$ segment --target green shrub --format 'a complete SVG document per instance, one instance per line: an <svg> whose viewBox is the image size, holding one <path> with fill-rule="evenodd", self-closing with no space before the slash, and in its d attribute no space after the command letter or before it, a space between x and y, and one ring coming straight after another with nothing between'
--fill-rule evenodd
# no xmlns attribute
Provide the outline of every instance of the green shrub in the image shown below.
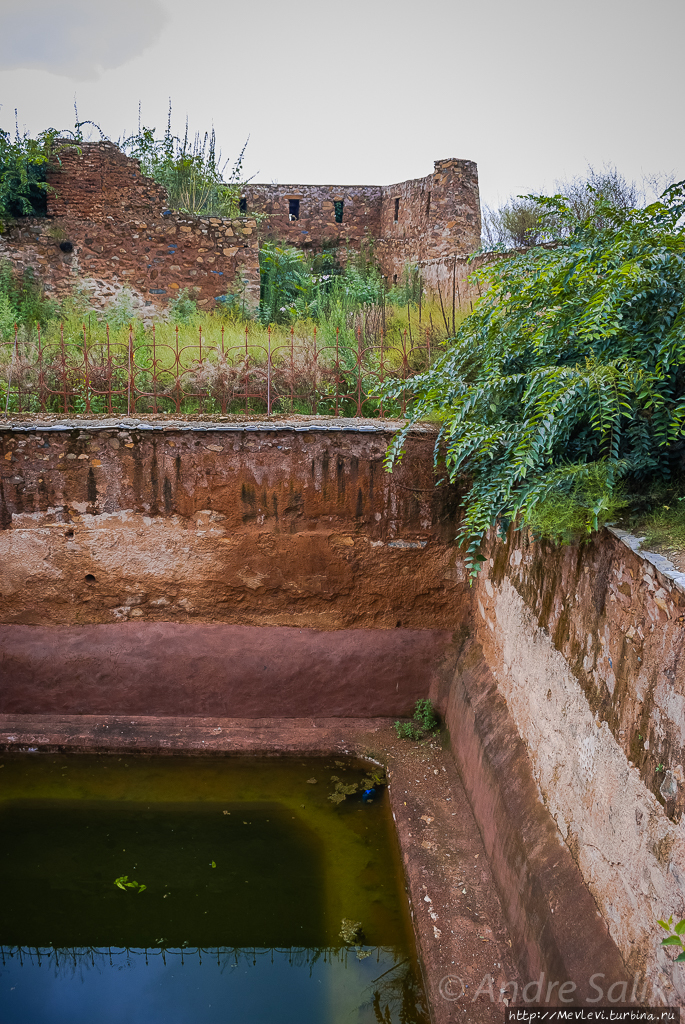
<svg viewBox="0 0 685 1024"><path fill-rule="evenodd" d="M555 225L569 225L571 232L552 248L540 246L480 268L474 275L488 290L462 323L448 349L429 371L413 378L407 424L392 442L385 460L389 470L401 455L406 435L416 421L440 416L442 424L436 447L436 463L444 462L449 478L466 482L459 533L472 576L483 562L481 543L490 527L529 522L561 535L599 526L621 501L620 482L629 490L671 478L683 461L685 445L685 181L668 188L660 200L643 210L618 210L599 196L589 217L582 222L563 197L535 198L543 221L547 214ZM385 387L384 399L398 398L406 384Z"/></svg>
<svg viewBox="0 0 685 1024"><path fill-rule="evenodd" d="M417 741L425 738L427 734L435 734L439 726L439 722L434 708L430 698L416 700L413 718L411 722L404 722L396 721L393 725L398 738L405 738Z"/></svg>

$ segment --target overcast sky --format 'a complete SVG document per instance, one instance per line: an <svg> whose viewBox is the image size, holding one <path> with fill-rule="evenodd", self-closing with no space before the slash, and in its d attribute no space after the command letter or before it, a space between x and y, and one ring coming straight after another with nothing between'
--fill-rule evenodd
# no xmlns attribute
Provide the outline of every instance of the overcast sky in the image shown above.
<svg viewBox="0 0 685 1024"><path fill-rule="evenodd" d="M478 162L482 199L493 205L516 193L553 188L553 181L613 162L627 177L639 179L644 173L669 172L685 179L684 68L685 0L425 0L350 0L334 3L329 0L247 0L0 0L0 127L13 129L16 106L20 125L35 133L46 127L73 127L75 95L80 118L95 120L112 140L136 127L140 100L143 124L163 129L171 96L175 131L182 131L187 114L193 131L214 125L224 156L235 157L249 134L246 168L255 181L290 183L392 183L430 173L435 158L464 157Z"/></svg>

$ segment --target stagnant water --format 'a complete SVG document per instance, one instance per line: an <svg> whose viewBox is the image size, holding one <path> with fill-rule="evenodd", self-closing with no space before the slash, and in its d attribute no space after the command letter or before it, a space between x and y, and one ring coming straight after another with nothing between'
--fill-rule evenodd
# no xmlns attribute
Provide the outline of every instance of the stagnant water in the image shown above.
<svg viewBox="0 0 685 1024"><path fill-rule="evenodd" d="M0 758L0 862L3 882L0 915L0 1020L5 1024L158 1024L378 1024L428 1022L428 1014L416 960L395 833L383 785L364 799L371 766L353 761L115 756L56 756L32 754Z"/></svg>

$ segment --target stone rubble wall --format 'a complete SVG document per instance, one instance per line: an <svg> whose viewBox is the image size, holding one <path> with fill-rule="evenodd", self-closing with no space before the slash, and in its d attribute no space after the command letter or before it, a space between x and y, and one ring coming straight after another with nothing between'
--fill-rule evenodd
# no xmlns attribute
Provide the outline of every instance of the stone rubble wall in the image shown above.
<svg viewBox="0 0 685 1024"><path fill-rule="evenodd" d="M451 159L436 161L434 172L426 177L388 186L294 185L247 185L243 193L249 210L265 217L259 226L262 236L286 241L295 246L314 249L337 243L356 252L364 243L371 244L383 272L391 282L400 276L405 265L450 254L471 252L480 245L480 206L476 163L471 161ZM289 200L300 200L299 220L289 220ZM343 201L343 222L335 222L335 201ZM395 221L396 199L399 203Z"/></svg>
<svg viewBox="0 0 685 1024"><path fill-rule="evenodd" d="M384 272L389 276L400 275L405 263L415 263L448 255L471 253L480 246L481 224L477 166L473 161L450 159L435 161L433 175L383 187L378 252Z"/></svg>
<svg viewBox="0 0 685 1024"><path fill-rule="evenodd" d="M381 187L365 185L301 185L247 184L243 190L248 212L260 215L260 234L265 238L286 242L296 247L315 250L324 245L338 244L358 250L363 243L378 236L380 228ZM299 200L299 220L290 220L289 209L290 200ZM335 218L335 201L343 201L343 220L339 224Z"/></svg>
<svg viewBox="0 0 685 1024"><path fill-rule="evenodd" d="M259 236L310 249L339 244L342 261L365 246L374 253L389 284L399 280L405 265L438 260L437 271L425 274L428 291L443 259L471 252L480 245L480 207L476 164L467 160L438 160L432 175L386 187L366 185L245 185L244 194L248 215L230 219L188 216L168 211L166 189L141 173L139 164L110 142L63 144L57 150L57 163L48 175L47 218L21 218L0 241L0 258L10 260L18 270L29 266L39 275L47 290L61 298L77 287L85 291L96 306L104 306L127 287L142 312L160 310L184 288L204 311L213 309L219 296L238 294L250 310L259 304ZM290 220L290 200L299 200L299 218ZM337 223L335 202L343 202L343 222Z"/></svg>
<svg viewBox="0 0 685 1024"><path fill-rule="evenodd" d="M671 1005L685 1000L682 970L659 944L663 936L656 919L685 916L685 796L683 792L685 747L685 577L659 556L638 554L622 535L604 534L580 548L536 544L524 533L510 533L506 542L492 540L490 554L475 588L477 640L529 753L540 794L581 871L631 974L647 978Z"/></svg>
<svg viewBox="0 0 685 1024"><path fill-rule="evenodd" d="M113 143L99 142L60 150L60 166L48 176L54 191L48 195L48 218L21 219L0 241L0 258L9 260L19 269L31 266L49 291L60 298L70 294L75 287L83 289L95 305L104 305L126 288L131 291L140 309L162 308L184 288L203 310L212 310L219 295L242 294L246 308L254 308L259 302L259 263L256 221L244 217L232 219L199 217L168 212L166 190L141 174L138 162L126 156ZM63 251L64 244L71 243L71 252Z"/></svg>

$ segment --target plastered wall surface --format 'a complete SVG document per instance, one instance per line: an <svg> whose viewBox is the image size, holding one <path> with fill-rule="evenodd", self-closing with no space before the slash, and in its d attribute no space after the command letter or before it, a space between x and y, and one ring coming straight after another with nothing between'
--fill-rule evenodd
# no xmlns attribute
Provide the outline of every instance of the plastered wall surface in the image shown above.
<svg viewBox="0 0 685 1024"><path fill-rule="evenodd" d="M408 713L442 663L457 617L469 614L466 578L451 546L457 492L434 486L430 432L412 437L402 469L391 475L383 472L384 431L298 430L284 426L179 428L160 421L154 431L122 425L94 429L86 425L58 431L0 432L0 623L0 707L9 712L261 716L344 715ZM402 671L392 659L401 650ZM224 630L206 634L208 624Z"/></svg>
<svg viewBox="0 0 685 1024"><path fill-rule="evenodd" d="M631 974L643 977L671 1004L685 999L680 970L661 946L657 918L682 917L685 911L685 831L680 822L682 799L678 779L682 779L683 720L679 710L685 688L683 611L685 604L679 588L622 543L606 534L583 549L557 549L534 544L523 534L513 534L507 543L492 543L491 556L476 587L477 635L489 666L529 752L540 793L580 869Z"/></svg>
<svg viewBox="0 0 685 1024"><path fill-rule="evenodd" d="M190 617L241 624L302 625L324 628L453 628L456 609L468 591L464 572L452 546L457 491L434 487L431 432L414 436L400 468L388 475L381 464L388 440L382 431L367 434L286 429L181 430L162 424L157 432L123 426L92 430L87 425L57 432L0 433L0 622L116 622L129 619L186 621Z"/></svg>

